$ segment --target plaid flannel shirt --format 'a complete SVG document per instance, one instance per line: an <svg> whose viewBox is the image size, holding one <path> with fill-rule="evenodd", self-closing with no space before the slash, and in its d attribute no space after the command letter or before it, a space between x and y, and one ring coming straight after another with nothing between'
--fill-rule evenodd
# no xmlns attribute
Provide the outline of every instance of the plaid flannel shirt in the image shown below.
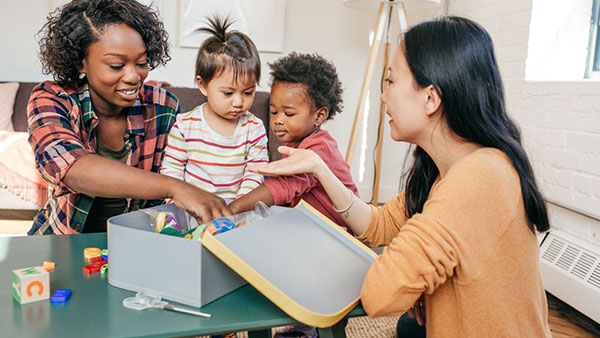
<svg viewBox="0 0 600 338"><path fill-rule="evenodd" d="M73 191L64 184L63 180L71 165L83 156L97 151L96 129L99 120L93 109L89 91L87 84L78 90L68 90L51 81L45 81L34 88L28 106L29 142L34 150L36 165L43 178L50 183L48 201L38 213L28 235L57 234L73 234L81 232L95 197ZM125 137L125 143L128 150L127 165L153 172L159 172L160 167L169 132L180 109L178 99L168 91L152 86L144 85L135 104L127 110L127 127ZM147 201L128 199L128 210L133 210L144 207Z"/></svg>

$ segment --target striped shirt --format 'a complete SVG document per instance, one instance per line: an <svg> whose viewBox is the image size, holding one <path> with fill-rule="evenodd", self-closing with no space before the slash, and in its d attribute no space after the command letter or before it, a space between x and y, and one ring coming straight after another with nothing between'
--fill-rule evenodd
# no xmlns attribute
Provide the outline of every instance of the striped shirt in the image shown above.
<svg viewBox="0 0 600 338"><path fill-rule="evenodd" d="M64 184L63 180L71 165L84 155L97 152L96 128L99 120L93 109L89 91L87 84L78 90L66 89L51 81L45 81L33 89L28 106L29 141L34 151L36 164L43 178L51 184L48 202L38 213L28 234L72 234L81 232L95 197L73 191ZM125 142L128 149L127 164L132 167L154 172L159 171L169 131L180 108L178 100L172 93L160 88L144 85L135 104L127 109L127 125ZM129 211L144 207L147 201L139 200L128 200Z"/></svg>
<svg viewBox="0 0 600 338"><path fill-rule="evenodd" d="M204 117L203 104L186 113L178 114L176 122L169 135L167 148L161 170L162 174L182 180L225 199L233 199L243 195L260 185L263 181L262 175L245 171L247 164L268 163L267 138L266 131L262 121L250 112L246 112L239 117L237 126L232 136L226 137L219 134L210 128Z"/></svg>

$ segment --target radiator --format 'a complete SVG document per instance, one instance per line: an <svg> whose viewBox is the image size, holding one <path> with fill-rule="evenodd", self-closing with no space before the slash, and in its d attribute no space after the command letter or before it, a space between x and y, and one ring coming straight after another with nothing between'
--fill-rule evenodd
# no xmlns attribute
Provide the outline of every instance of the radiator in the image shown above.
<svg viewBox="0 0 600 338"><path fill-rule="evenodd" d="M541 271L545 289L550 293L593 320L600 323L600 247L560 230L553 230L548 233L541 244L540 251Z"/></svg>

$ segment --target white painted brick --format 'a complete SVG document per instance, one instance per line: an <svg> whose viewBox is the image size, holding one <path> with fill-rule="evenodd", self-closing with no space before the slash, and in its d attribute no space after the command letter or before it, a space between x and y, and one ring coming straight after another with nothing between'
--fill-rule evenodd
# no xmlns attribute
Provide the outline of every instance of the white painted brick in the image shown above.
<svg viewBox="0 0 600 338"><path fill-rule="evenodd" d="M594 178L592 179L591 180L591 191L594 198L599 199L600 199L600 178ZM600 213L600 209L598 212Z"/></svg>
<svg viewBox="0 0 600 338"><path fill-rule="evenodd" d="M576 95L570 99L568 105L571 111L576 112L589 113L593 111L598 111L598 105L600 102L600 95Z"/></svg>
<svg viewBox="0 0 600 338"><path fill-rule="evenodd" d="M520 109L514 109L514 111L519 111L518 115L519 117L517 121L519 125L538 126L543 124L544 117L543 113L536 111L528 109L524 110ZM521 107L524 105L518 105ZM531 100L526 100L529 101Z"/></svg>
<svg viewBox="0 0 600 338"><path fill-rule="evenodd" d="M561 106L559 107L554 107L559 110L563 110L563 112L553 112L549 111L544 114L544 126L548 128L573 131L578 131L582 129L582 122L580 118L575 114L569 114L566 107ZM547 108L548 110L551 108Z"/></svg>
<svg viewBox="0 0 600 338"><path fill-rule="evenodd" d="M583 117L583 130L587 132L600 134L600 113L595 113L592 115Z"/></svg>
<svg viewBox="0 0 600 338"><path fill-rule="evenodd" d="M556 168L561 169L568 169L579 170L580 166L580 155L570 152L556 149L546 148L545 150L547 163Z"/></svg>
<svg viewBox="0 0 600 338"><path fill-rule="evenodd" d="M540 183L540 189L542 190L542 194L549 199L554 200L563 204L568 205L572 205L573 197L574 194L571 190L562 188L552 185L544 183Z"/></svg>
<svg viewBox="0 0 600 338"><path fill-rule="evenodd" d="M506 31L517 28L525 28L528 32L529 28L528 28L531 18L531 12L529 11L518 10L516 11L512 8L510 8L507 13L505 10L506 15L499 17L496 21L497 25L500 30ZM507 5L503 3L499 3L500 8ZM498 13L503 13L502 11Z"/></svg>
<svg viewBox="0 0 600 338"><path fill-rule="evenodd" d="M527 56L527 49L520 46L507 46L509 47L504 47L498 50L496 54L499 61L502 62L525 61Z"/></svg>
<svg viewBox="0 0 600 338"><path fill-rule="evenodd" d="M505 82L509 79L521 80L524 76L525 72L525 64L522 62L504 62L499 65L501 75Z"/></svg>
<svg viewBox="0 0 600 338"><path fill-rule="evenodd" d="M581 160L581 171L588 173L595 176L596 177L600 177L600 156L596 155L597 156L583 156Z"/></svg>
<svg viewBox="0 0 600 338"><path fill-rule="evenodd" d="M550 185L555 186L566 189L572 189L573 185L573 173L569 171L565 170L556 169L556 168L547 167L544 171L544 182Z"/></svg>
<svg viewBox="0 0 600 338"><path fill-rule="evenodd" d="M576 192L589 197L592 197L592 181L590 178L579 175L576 175L573 179L573 184L575 191Z"/></svg>
<svg viewBox="0 0 600 338"><path fill-rule="evenodd" d="M510 95L518 94L522 95L523 98L526 98L525 93L525 81L523 81L523 78L524 74L522 74L521 78L517 79L509 79L503 78L504 86L505 88L505 92ZM506 63L500 63L500 66L502 69L502 65ZM523 69L525 68L524 62L522 65Z"/></svg>
<svg viewBox="0 0 600 338"><path fill-rule="evenodd" d="M504 32L508 37L506 45L501 46L518 46L522 48L527 49L529 40L529 29L528 25L520 27L511 26L508 27L511 29Z"/></svg>
<svg viewBox="0 0 600 338"><path fill-rule="evenodd" d="M539 142L541 145L560 149L564 149L565 145L565 141L567 133L565 131L544 129L540 129L534 133L535 141Z"/></svg>
<svg viewBox="0 0 600 338"><path fill-rule="evenodd" d="M567 149L588 155L592 155L600 150L600 135L592 134L586 134L580 133L576 134L570 133L567 137Z"/></svg>

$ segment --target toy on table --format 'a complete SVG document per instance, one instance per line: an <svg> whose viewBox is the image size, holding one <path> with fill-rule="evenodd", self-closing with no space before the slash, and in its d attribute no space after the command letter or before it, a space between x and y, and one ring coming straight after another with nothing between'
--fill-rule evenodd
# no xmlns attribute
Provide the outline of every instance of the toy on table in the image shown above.
<svg viewBox="0 0 600 338"><path fill-rule="evenodd" d="M43 263L42 268L47 271L53 270L55 267L55 263L53 262L47 261L43 261Z"/></svg>
<svg viewBox="0 0 600 338"><path fill-rule="evenodd" d="M143 310L149 308L156 308L185 313L207 318L211 318L211 314L206 313L195 310L173 305L165 301L162 301L160 296L152 296L142 292L138 292L135 297L128 297L123 300L123 306L132 309L138 310Z"/></svg>
<svg viewBox="0 0 600 338"><path fill-rule="evenodd" d="M197 240L201 239L206 233L213 235L223 233L233 229L239 227L252 223L264 218L269 217L271 213L268 207L264 203L260 201L256 203L255 210L233 215L228 217L224 217L218 218L208 223L201 224L192 231L192 239Z"/></svg>
<svg viewBox="0 0 600 338"><path fill-rule="evenodd" d="M157 233L172 235L182 237L191 228L189 224L193 223L197 226L197 222L186 212L179 208L176 212L166 211L160 211L155 209L150 208L140 210L149 216L149 224L153 231Z"/></svg>
<svg viewBox="0 0 600 338"><path fill-rule="evenodd" d="M89 260L90 264L87 265L83 267L83 272L87 274L91 274L93 273L100 272L101 271L103 266L107 265L108 261L106 260L102 260L102 256L96 256L98 257L94 257Z"/></svg>
<svg viewBox="0 0 600 338"><path fill-rule="evenodd" d="M102 258L102 260L108 260L108 250L106 249L102 249L104 250L101 250L100 254Z"/></svg>
<svg viewBox="0 0 600 338"><path fill-rule="evenodd" d="M34 266L36 267L31 267L12 271L12 284L13 296L20 304L24 304L47 299L50 297L50 290L49 273L40 266Z"/></svg>
<svg viewBox="0 0 600 338"><path fill-rule="evenodd" d="M222 233L233 229L256 221L266 217L270 216L270 209L262 202L257 202L255 206L255 210L216 219L210 222L198 225L196 220L191 216L181 209L177 217L173 212L150 209L141 210L150 216L150 225L156 233L164 234L173 236L182 237L189 239L198 240L206 233L210 233L212 235Z"/></svg>
<svg viewBox="0 0 600 338"><path fill-rule="evenodd" d="M51 303L66 303L69 299L71 295L72 291L71 289L56 289L54 293L50 300Z"/></svg>
<svg viewBox="0 0 600 338"><path fill-rule="evenodd" d="M84 257L86 260L90 260L90 259L101 255L101 250L98 248L93 247L89 247L84 249Z"/></svg>

